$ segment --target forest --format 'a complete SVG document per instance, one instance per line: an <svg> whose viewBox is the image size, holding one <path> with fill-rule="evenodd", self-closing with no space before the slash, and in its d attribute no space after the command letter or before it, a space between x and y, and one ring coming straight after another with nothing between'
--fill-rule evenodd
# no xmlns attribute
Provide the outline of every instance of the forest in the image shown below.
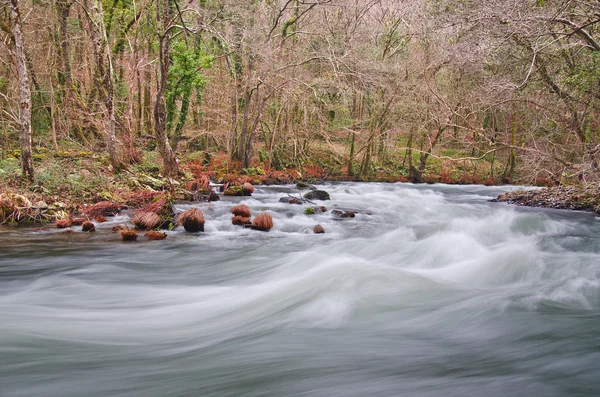
<svg viewBox="0 0 600 397"><path fill-rule="evenodd" d="M461 183L553 185L586 184L598 181L600 148L600 2L595 0L188 0L0 0L0 124L1 128L0 185L54 193L65 187L73 194L107 178L139 174L176 180L191 170L259 176L268 182L302 178Z"/></svg>

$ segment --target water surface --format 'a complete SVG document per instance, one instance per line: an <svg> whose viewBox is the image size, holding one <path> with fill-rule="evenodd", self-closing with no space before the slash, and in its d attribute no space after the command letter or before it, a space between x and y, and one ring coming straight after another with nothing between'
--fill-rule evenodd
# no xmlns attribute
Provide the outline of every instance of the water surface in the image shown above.
<svg viewBox="0 0 600 397"><path fill-rule="evenodd" d="M345 184L320 185L332 195L327 207L359 210L355 219L337 220L328 213L307 216L303 206L277 203L292 187L259 187L252 198L229 198L212 204L194 204L206 214L206 233L188 234L177 228L164 241L124 243L109 228L129 220L126 214L99 226L95 234L26 228L0 230L0 397L212 396L600 396L600 223L593 214L512 207L486 201L507 189L498 187L394 184ZM237 201L247 204L255 214L264 209L273 215L275 226L269 234L231 226L229 210ZM326 229L325 235L314 235L311 228L318 223Z"/></svg>

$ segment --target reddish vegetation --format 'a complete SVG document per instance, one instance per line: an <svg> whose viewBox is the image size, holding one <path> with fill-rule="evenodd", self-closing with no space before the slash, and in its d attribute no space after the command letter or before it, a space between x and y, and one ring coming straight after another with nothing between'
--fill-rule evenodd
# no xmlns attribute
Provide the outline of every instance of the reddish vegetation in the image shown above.
<svg viewBox="0 0 600 397"><path fill-rule="evenodd" d="M82 231L85 232L91 232L95 231L95 226L92 222L88 221L87 221L82 224Z"/></svg>
<svg viewBox="0 0 600 397"><path fill-rule="evenodd" d="M158 197L162 195L162 193L153 191L146 190L131 192L125 196L126 204L135 208L138 208L145 205L150 203Z"/></svg>
<svg viewBox="0 0 600 397"><path fill-rule="evenodd" d="M247 182L246 182L242 185L243 193L246 196L251 196L251 195L254 191L255 190L253 185Z"/></svg>
<svg viewBox="0 0 600 397"><path fill-rule="evenodd" d="M232 219L232 224L235 225L241 226L246 225L248 225L252 223L249 217L238 216L234 216Z"/></svg>
<svg viewBox="0 0 600 397"><path fill-rule="evenodd" d="M209 178L206 174L201 174L195 179L191 181L190 181L186 184L186 188L191 191L194 192L201 190L209 190L210 188L210 183Z"/></svg>
<svg viewBox="0 0 600 397"><path fill-rule="evenodd" d="M78 226L82 225L85 221L85 219L83 218L73 218L72 220L72 224Z"/></svg>
<svg viewBox="0 0 600 397"><path fill-rule="evenodd" d="M250 218L251 216L251 212L248 206L244 204L240 204L235 206L229 211L235 216L238 216L246 218Z"/></svg>
<svg viewBox="0 0 600 397"><path fill-rule="evenodd" d="M319 224L318 224L314 226L313 231L316 234L321 234L325 233L325 231L323 227Z"/></svg>
<svg viewBox="0 0 600 397"><path fill-rule="evenodd" d="M72 219L68 218L68 219L61 220L57 220L56 223L56 227L59 228L66 228L71 227L73 223Z"/></svg>
<svg viewBox="0 0 600 397"><path fill-rule="evenodd" d="M107 218L106 217L102 215L99 215L94 218L96 222L102 223L107 221Z"/></svg>
<svg viewBox="0 0 600 397"><path fill-rule="evenodd" d="M179 225L183 226L187 232L195 232L204 231L204 224L205 222L203 214L198 208L193 208L184 212L179 215L178 220Z"/></svg>
<svg viewBox="0 0 600 397"><path fill-rule="evenodd" d="M152 212L144 212L138 211L140 212L136 212L132 220L132 222L136 228L142 230L146 230L155 229L161 226L162 221L160 216Z"/></svg>
<svg viewBox="0 0 600 397"><path fill-rule="evenodd" d="M120 231L120 234L123 241L136 241L138 237L137 233L134 231L130 229L124 229Z"/></svg>
<svg viewBox="0 0 600 397"><path fill-rule="evenodd" d="M253 222L252 225L252 229L263 231L268 231L273 227L273 223L272 216L266 212L262 212L257 216L255 217Z"/></svg>
<svg viewBox="0 0 600 397"><path fill-rule="evenodd" d="M99 202L91 206L86 208L83 210L84 214L91 218L95 218L95 217L100 215L107 216L113 216L119 213L119 212L125 207L115 202L103 201L104 202Z"/></svg>
<svg viewBox="0 0 600 397"><path fill-rule="evenodd" d="M172 217L174 214L173 210L172 205L165 197L163 197L153 202L145 205L140 209L140 212L151 212L156 214L162 217Z"/></svg>
<svg viewBox="0 0 600 397"><path fill-rule="evenodd" d="M150 232L146 232L145 235L146 236L148 240L164 240L168 234L160 232L156 231L148 231Z"/></svg>

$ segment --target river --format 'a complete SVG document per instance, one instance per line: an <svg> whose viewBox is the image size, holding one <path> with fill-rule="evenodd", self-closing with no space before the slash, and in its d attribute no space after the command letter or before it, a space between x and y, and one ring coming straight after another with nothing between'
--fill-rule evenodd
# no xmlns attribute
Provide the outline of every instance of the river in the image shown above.
<svg viewBox="0 0 600 397"><path fill-rule="evenodd" d="M125 214L98 225L96 233L65 233L58 229L0 228L0 397L212 396L487 396L600 396L600 222L593 214L515 207L486 201L507 190L503 187L344 183L319 185L331 194L327 214L304 215L303 206L277 202L294 186L258 187L252 198L227 198L212 204L196 204L206 215L206 232L191 235L177 228L163 241L122 242L109 228L128 219ZM231 226L229 210L237 201L247 204L255 214L265 209L273 215L275 227L268 233ZM355 218L340 220L330 214L336 208L359 210ZM313 225L322 224L326 234L312 234Z"/></svg>

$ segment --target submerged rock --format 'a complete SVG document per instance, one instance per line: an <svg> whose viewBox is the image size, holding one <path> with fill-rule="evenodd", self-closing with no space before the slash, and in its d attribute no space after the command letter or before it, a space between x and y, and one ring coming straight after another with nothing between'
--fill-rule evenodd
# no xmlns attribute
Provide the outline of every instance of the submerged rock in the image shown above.
<svg viewBox="0 0 600 397"><path fill-rule="evenodd" d="M348 211L335 209L331 211L331 213L332 215L339 218L354 218L356 215L355 211Z"/></svg>
<svg viewBox="0 0 600 397"><path fill-rule="evenodd" d="M314 190L310 192L309 192L304 195L304 198L310 200L330 200L330 196L328 192L321 190Z"/></svg>

